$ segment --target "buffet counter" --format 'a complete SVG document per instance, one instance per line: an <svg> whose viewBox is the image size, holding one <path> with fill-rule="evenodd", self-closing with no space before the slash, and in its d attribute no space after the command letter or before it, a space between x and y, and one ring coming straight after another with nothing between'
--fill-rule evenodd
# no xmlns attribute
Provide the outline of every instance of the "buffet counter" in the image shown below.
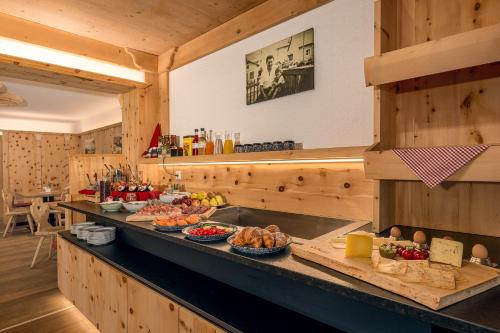
<svg viewBox="0 0 500 333"><path fill-rule="evenodd" d="M116 242L102 246L92 246L80 241L67 231L60 233L63 239L128 275L228 331L243 332L271 331L295 331L300 327L316 332L331 331L333 327L348 332L389 332L403 330L407 332L436 332L443 328L461 332L499 332L500 286L439 311L434 311L410 300L330 269L292 256L289 250L273 257L255 258L237 254L231 250L227 243L202 244L186 240L181 233L162 233L155 231L150 222L126 222L127 213L105 213L94 203L79 201L59 204L63 207L85 214L88 220L117 227Z"/></svg>

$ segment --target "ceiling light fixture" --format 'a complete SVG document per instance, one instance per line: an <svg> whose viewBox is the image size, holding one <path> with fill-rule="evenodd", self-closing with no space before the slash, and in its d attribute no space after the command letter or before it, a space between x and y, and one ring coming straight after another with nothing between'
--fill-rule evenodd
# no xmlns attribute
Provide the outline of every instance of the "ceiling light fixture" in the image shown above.
<svg viewBox="0 0 500 333"><path fill-rule="evenodd" d="M218 165L249 165L276 164L297 164L320 163L357 163L365 161L363 158L333 158L331 159L305 159L283 160L268 160L246 161L224 161L216 162L218 161L210 162L195 162L163 163L159 163L160 166L195 166Z"/></svg>
<svg viewBox="0 0 500 333"><path fill-rule="evenodd" d="M144 72L103 61L71 53L41 46L3 37L0 37L0 54L42 62L65 67L72 68L95 73L129 80L137 82L145 83L145 76Z"/></svg>

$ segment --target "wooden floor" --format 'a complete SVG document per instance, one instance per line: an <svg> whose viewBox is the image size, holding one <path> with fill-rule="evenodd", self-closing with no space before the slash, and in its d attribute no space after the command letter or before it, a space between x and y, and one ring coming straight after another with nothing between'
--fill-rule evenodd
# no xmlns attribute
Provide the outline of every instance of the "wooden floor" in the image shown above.
<svg viewBox="0 0 500 333"><path fill-rule="evenodd" d="M24 226L20 226L12 233L8 233L5 238L0 238L0 333L50 333L54 332L69 333L98 333L97 329L75 308L73 304L63 297L57 288L57 278L56 255L48 261L49 240L44 242L38 258L38 263L33 269L29 268L39 238L31 235ZM0 230L4 225L0 224Z"/></svg>

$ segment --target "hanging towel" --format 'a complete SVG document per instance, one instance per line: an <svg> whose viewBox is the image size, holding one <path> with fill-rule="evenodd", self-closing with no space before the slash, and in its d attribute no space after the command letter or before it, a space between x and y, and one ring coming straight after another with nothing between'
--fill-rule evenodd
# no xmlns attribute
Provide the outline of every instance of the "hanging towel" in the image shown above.
<svg viewBox="0 0 500 333"><path fill-rule="evenodd" d="M394 152L428 187L433 188L445 180L489 147L491 145L475 145L473 146L435 147L423 148L413 148L393 149Z"/></svg>

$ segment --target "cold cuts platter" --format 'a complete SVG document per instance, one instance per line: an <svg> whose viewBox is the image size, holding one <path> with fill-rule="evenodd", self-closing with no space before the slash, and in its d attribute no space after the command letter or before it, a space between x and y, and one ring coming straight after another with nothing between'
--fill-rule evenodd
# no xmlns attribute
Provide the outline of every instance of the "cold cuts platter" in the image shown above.
<svg viewBox="0 0 500 333"><path fill-rule="evenodd" d="M202 219L207 219L214 213L216 209L215 207L199 206L179 207L167 204L161 203L160 204L150 205L145 207L136 213L131 215L127 216L126 221L129 222L137 222L152 221L159 217L166 217L173 218L182 215L198 215Z"/></svg>

